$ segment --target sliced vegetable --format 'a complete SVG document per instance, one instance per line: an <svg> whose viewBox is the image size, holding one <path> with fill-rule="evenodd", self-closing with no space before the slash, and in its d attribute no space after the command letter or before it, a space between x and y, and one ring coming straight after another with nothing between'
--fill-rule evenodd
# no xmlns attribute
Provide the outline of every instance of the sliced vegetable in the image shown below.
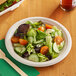
<svg viewBox="0 0 76 76"><path fill-rule="evenodd" d="M46 29L52 29L52 25L45 24Z"/></svg>
<svg viewBox="0 0 76 76"><path fill-rule="evenodd" d="M52 29L56 30L54 31L59 31L59 29L55 26L54 25Z"/></svg>
<svg viewBox="0 0 76 76"><path fill-rule="evenodd" d="M55 41L58 45L59 44L63 41L63 38L60 36L56 36L54 39L54 43Z"/></svg>
<svg viewBox="0 0 76 76"><path fill-rule="evenodd" d="M43 43L38 43L40 44L36 44L36 47L40 47L44 45Z"/></svg>
<svg viewBox="0 0 76 76"><path fill-rule="evenodd" d="M34 40L33 37L28 37L28 39L29 43L33 43Z"/></svg>
<svg viewBox="0 0 76 76"><path fill-rule="evenodd" d="M43 42L45 40L42 39L37 41L35 39L34 44L39 44Z"/></svg>
<svg viewBox="0 0 76 76"><path fill-rule="evenodd" d="M31 25L35 28L37 28L43 24L43 22L41 21L37 21L39 22L35 22Z"/></svg>
<svg viewBox="0 0 76 76"><path fill-rule="evenodd" d="M39 30L37 30L37 38L38 40L42 39L46 37L46 33L43 32Z"/></svg>
<svg viewBox="0 0 76 76"><path fill-rule="evenodd" d="M52 53L52 39L50 35L49 35L47 36L46 37L46 44L49 48L49 52L51 56Z"/></svg>
<svg viewBox="0 0 76 76"><path fill-rule="evenodd" d="M26 48L29 55L32 53L35 53L35 50L33 45L29 43Z"/></svg>
<svg viewBox="0 0 76 76"><path fill-rule="evenodd" d="M40 53L44 55L46 55L47 54L49 50L48 46L42 46L40 50Z"/></svg>
<svg viewBox="0 0 76 76"><path fill-rule="evenodd" d="M27 33L28 38L29 37L33 37L36 36L36 31L34 29L30 29Z"/></svg>
<svg viewBox="0 0 76 76"><path fill-rule="evenodd" d="M21 47L24 46L19 43L14 43L13 46L16 47Z"/></svg>
<svg viewBox="0 0 76 76"><path fill-rule="evenodd" d="M52 53L52 58L55 58L59 56L59 54L55 52Z"/></svg>
<svg viewBox="0 0 76 76"><path fill-rule="evenodd" d="M35 62L39 62L39 59L37 55L35 54L31 54L28 58L28 60Z"/></svg>
<svg viewBox="0 0 76 76"><path fill-rule="evenodd" d="M45 31L45 30L44 26L41 26L37 29L43 32Z"/></svg>
<svg viewBox="0 0 76 76"><path fill-rule="evenodd" d="M44 55L40 53L36 54L38 55L39 59L40 62L44 62L48 60L48 58Z"/></svg>
<svg viewBox="0 0 76 76"><path fill-rule="evenodd" d="M60 44L59 46L58 44L58 49L61 50L64 46L64 42L63 40Z"/></svg>
<svg viewBox="0 0 76 76"><path fill-rule="evenodd" d="M51 29L47 29L46 32L46 34L49 34L55 32L55 30Z"/></svg>
<svg viewBox="0 0 76 76"><path fill-rule="evenodd" d="M59 53L59 50L57 46L56 41L53 45L53 50L57 53Z"/></svg>
<svg viewBox="0 0 76 76"><path fill-rule="evenodd" d="M23 39L19 39L19 43L22 45L26 45L28 42L28 41Z"/></svg>
<svg viewBox="0 0 76 76"><path fill-rule="evenodd" d="M23 47L16 47L14 48L17 53L18 53L21 57L23 53L24 54L26 51L26 49L23 45Z"/></svg>
<svg viewBox="0 0 76 76"><path fill-rule="evenodd" d="M12 43L18 43L19 41L19 37L13 36L11 39Z"/></svg>

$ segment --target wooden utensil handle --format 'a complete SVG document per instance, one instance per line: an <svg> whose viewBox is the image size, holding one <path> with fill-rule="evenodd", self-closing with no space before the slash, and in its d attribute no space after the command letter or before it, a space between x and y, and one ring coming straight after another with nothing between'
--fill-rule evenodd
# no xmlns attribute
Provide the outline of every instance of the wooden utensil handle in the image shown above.
<svg viewBox="0 0 76 76"><path fill-rule="evenodd" d="M21 76L29 76L26 74L17 66L10 60L6 57L4 57L4 60L12 66Z"/></svg>

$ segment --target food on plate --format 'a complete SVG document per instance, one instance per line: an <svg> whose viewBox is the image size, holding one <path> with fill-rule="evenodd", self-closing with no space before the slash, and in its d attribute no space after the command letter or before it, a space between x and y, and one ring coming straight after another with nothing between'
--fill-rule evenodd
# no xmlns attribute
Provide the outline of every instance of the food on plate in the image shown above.
<svg viewBox="0 0 76 76"><path fill-rule="evenodd" d="M0 0L0 4L4 3L6 0Z"/></svg>
<svg viewBox="0 0 76 76"><path fill-rule="evenodd" d="M0 12L1 12L11 6L20 1L22 0L0 0L1 1L0 4Z"/></svg>
<svg viewBox="0 0 76 76"><path fill-rule="evenodd" d="M60 53L64 46L64 42L65 44L62 31L55 26L53 25L46 24L41 21L36 22L28 21L26 22L25 23L20 25L16 30L14 34L11 39L12 44L15 52L20 56L28 60L35 62L45 62L55 58L59 56Z"/></svg>

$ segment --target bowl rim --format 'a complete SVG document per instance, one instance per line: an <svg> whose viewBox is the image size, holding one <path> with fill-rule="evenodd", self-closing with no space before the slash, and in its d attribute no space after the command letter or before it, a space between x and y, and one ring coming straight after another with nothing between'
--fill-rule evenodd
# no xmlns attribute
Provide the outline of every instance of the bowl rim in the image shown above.
<svg viewBox="0 0 76 76"><path fill-rule="evenodd" d="M52 19L44 17L28 17L30 18L26 18L19 21L14 24L13 23L13 27L12 25L11 27L8 31L5 38L5 43L7 50L12 57L16 60L22 63L30 66L39 67L44 67L53 65L61 61L67 56L71 49L72 45L72 41L69 31L60 23ZM64 52L62 56L63 57L59 56L56 58L49 61L43 62L33 62L25 59L21 57L15 53L14 54L13 56L12 51L10 51L10 47L9 49L7 42L8 44L7 40L8 41L9 32L11 31L14 26L18 26L15 24L17 24L25 20L26 21L27 20L31 20L29 19L33 20L31 19L39 19L52 21L57 24L62 28L64 28L62 29L66 32L68 40L69 40L69 43L66 49L67 51Z"/></svg>

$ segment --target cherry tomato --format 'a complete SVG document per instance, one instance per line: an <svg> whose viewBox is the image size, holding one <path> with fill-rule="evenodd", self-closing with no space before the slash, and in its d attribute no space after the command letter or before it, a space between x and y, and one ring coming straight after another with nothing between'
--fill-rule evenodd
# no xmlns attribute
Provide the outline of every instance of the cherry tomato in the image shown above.
<svg viewBox="0 0 76 76"><path fill-rule="evenodd" d="M43 33L45 29L42 25L41 27L38 28L38 30L42 31Z"/></svg>
<svg viewBox="0 0 76 76"><path fill-rule="evenodd" d="M48 53L49 49L48 46L43 46L42 48L41 46L40 53L44 55Z"/></svg>
<svg viewBox="0 0 76 76"><path fill-rule="evenodd" d="M56 36L54 39L54 43L55 41L58 45L59 44L63 41L63 38L60 36Z"/></svg>
<svg viewBox="0 0 76 76"><path fill-rule="evenodd" d="M12 43L18 43L19 41L19 37L13 36L11 39Z"/></svg>
<svg viewBox="0 0 76 76"><path fill-rule="evenodd" d="M22 45L26 45L28 42L28 41L23 39L19 39L19 43Z"/></svg>
<svg viewBox="0 0 76 76"><path fill-rule="evenodd" d="M47 24L45 24L46 29L52 29L52 26Z"/></svg>

